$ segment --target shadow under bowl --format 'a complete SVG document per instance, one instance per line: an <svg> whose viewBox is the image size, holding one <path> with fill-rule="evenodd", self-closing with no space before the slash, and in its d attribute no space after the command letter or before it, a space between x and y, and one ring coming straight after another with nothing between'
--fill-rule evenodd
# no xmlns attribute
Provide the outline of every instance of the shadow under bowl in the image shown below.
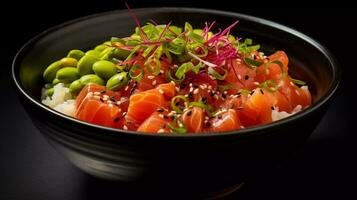
<svg viewBox="0 0 357 200"><path fill-rule="evenodd" d="M218 27L226 27L239 19L238 25L231 30L234 35L251 38L262 46L263 51L269 54L277 50L284 50L290 58L289 70L293 77L307 81L313 96L313 105L304 111L280 121L265 125L231 132L196 135L146 135L135 132L115 129L90 124L64 115L48 108L40 103L40 92L43 85L42 72L52 61L62 58L71 49L89 49L113 36L124 37L133 32L135 23L128 11L118 11L102 13L77 19L50 29L38 35L23 46L15 57L12 68L12 74L16 88L22 103L33 122L53 146L67 158L82 170L97 177L133 184L162 188L188 194L209 194L216 196L235 188L251 174L282 159L301 145L313 131L325 113L337 89L340 79L340 70L333 57L324 47L304 34L279 24L259 18L235 13L212 10L185 8L146 8L133 10L142 23L153 19L161 24L172 20L174 25L183 26L187 20L195 27L203 27L205 22L216 21Z"/></svg>

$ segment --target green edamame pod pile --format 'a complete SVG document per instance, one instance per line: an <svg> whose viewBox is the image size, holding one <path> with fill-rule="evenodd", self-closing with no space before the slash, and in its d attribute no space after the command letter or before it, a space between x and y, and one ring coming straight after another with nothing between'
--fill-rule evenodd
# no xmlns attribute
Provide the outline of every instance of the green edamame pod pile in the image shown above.
<svg viewBox="0 0 357 200"><path fill-rule="evenodd" d="M47 92L48 96L52 96L53 92L53 86L59 83L65 84L73 95L77 95L86 84L93 83L100 85L107 85L111 88L118 90L126 86L129 79L123 67L118 65L118 60L124 60L130 53L130 51L115 48L113 45L124 45L115 38L113 39L97 46L93 49L85 52L81 50L75 49L68 52L67 56L50 64L45 70L43 74L43 77L46 83L50 83L52 87L46 89L49 91ZM121 76L120 82L116 77Z"/></svg>

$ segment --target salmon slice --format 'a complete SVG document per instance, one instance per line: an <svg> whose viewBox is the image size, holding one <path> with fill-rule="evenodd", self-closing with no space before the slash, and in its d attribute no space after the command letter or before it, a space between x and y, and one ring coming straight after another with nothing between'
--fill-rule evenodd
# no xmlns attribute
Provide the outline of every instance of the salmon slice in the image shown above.
<svg viewBox="0 0 357 200"><path fill-rule="evenodd" d="M234 109L227 109L229 110L225 112L218 115L220 116L212 118L210 121L209 127L204 131L215 132L220 132L234 130L238 130L242 127L241 126L237 113Z"/></svg>
<svg viewBox="0 0 357 200"><path fill-rule="evenodd" d="M299 105L303 106L302 107L302 108L306 108L307 106L311 105L312 101L311 94L307 88L306 87L306 86L301 88L295 85L290 79L290 77L287 77L281 81L279 91L286 97L290 104L292 108L294 108Z"/></svg>
<svg viewBox="0 0 357 200"><path fill-rule="evenodd" d="M148 132L152 133L163 132L168 132L170 131L168 127L167 126L167 122L168 124L169 120L162 117L162 113L155 112L151 114L149 118L148 118L138 127L137 131L142 132Z"/></svg>
<svg viewBox="0 0 357 200"><path fill-rule="evenodd" d="M284 51L278 51L267 58L269 62L264 64L260 66L256 69L256 75L257 73L256 81L261 82L263 82L270 79L277 81L277 82L281 80L283 72L287 73L288 71L288 64L289 60L287 56ZM276 61L280 61L283 67L276 63L273 62Z"/></svg>
<svg viewBox="0 0 357 200"><path fill-rule="evenodd" d="M273 105L275 107L276 99L273 94L272 94L265 90L260 88L254 90L254 94L253 92L250 97L248 97L246 101L242 103L242 108L239 110L238 115L240 120L244 127L260 124L264 124L268 123L272 121L271 114Z"/></svg>
<svg viewBox="0 0 357 200"><path fill-rule="evenodd" d="M236 61L232 61L232 68L229 69L226 79L225 79L228 84L232 84L235 86L236 90L230 91L230 93L235 93L240 89L246 89L250 90L256 87L254 84L256 73L253 69L251 69L242 61L238 61L234 60Z"/></svg>
<svg viewBox="0 0 357 200"><path fill-rule="evenodd" d="M170 83L161 84L156 87L156 89L160 92L162 91L163 92L165 96L170 98L174 97L176 93L175 84L170 82Z"/></svg>
<svg viewBox="0 0 357 200"><path fill-rule="evenodd" d="M182 117L182 121L187 130L187 132L195 133L200 132L202 132L202 129L204 117L205 114L203 109L199 107L192 107L183 113Z"/></svg>
<svg viewBox="0 0 357 200"><path fill-rule="evenodd" d="M163 95L156 89L150 89L152 90L142 91L144 92L139 92L130 96L129 104L127 113L126 117L128 120L139 124L146 120L149 116L159 108L163 108L167 107L167 104L165 99Z"/></svg>

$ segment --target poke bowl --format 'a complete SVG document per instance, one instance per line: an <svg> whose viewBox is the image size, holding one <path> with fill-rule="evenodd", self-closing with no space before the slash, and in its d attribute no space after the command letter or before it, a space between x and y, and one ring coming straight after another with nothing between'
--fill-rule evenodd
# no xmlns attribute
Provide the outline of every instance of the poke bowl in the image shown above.
<svg viewBox="0 0 357 200"><path fill-rule="evenodd" d="M238 24L230 29L231 33L246 38L251 38L259 43L262 50L270 55L279 50L285 50L289 58L289 74L305 81L311 93L311 104L299 112L280 120L255 126L220 132L209 131L201 134L179 133L170 133L148 134L125 128L121 129L103 126L78 119L52 109L41 102L41 90L45 83L43 74L49 64L61 58L73 49L89 50L111 37L124 37L130 35L137 26L131 14L127 11L116 11L97 14L77 19L54 27L38 35L23 46L16 55L12 67L12 75L19 98L34 124L46 138L50 144L80 169L94 176L105 179L145 186L160 187L173 192L179 191L186 194L207 194L214 196L236 189L252 174L283 159L299 147L308 138L324 115L336 92L340 79L340 71L336 61L327 49L311 38L299 32L279 24L266 20L246 15L221 11L191 8L145 8L132 10L136 17L142 24L154 19L156 23L183 26L187 21L195 27L204 27L206 22L214 22L221 27L229 27L234 22L239 20ZM144 106L141 110L148 109Z"/></svg>

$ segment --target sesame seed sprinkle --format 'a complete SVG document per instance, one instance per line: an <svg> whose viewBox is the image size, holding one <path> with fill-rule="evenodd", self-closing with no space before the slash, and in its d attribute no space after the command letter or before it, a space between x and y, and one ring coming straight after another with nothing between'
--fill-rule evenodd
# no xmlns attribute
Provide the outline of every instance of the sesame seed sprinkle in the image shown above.
<svg viewBox="0 0 357 200"><path fill-rule="evenodd" d="M150 79L154 79L156 77L152 75L148 75L147 78Z"/></svg>
<svg viewBox="0 0 357 200"><path fill-rule="evenodd" d="M160 129L156 132L159 133L164 133L166 131L164 129Z"/></svg>
<svg viewBox="0 0 357 200"><path fill-rule="evenodd" d="M125 125L123 125L123 129L126 130L128 130L128 127Z"/></svg>
<svg viewBox="0 0 357 200"><path fill-rule="evenodd" d="M162 94L164 94L164 91L161 89L159 89L159 93Z"/></svg>
<svg viewBox="0 0 357 200"><path fill-rule="evenodd" d="M199 91L199 89L197 87L193 92L193 94L197 94Z"/></svg>
<svg viewBox="0 0 357 200"><path fill-rule="evenodd" d="M153 86L155 86L157 82L156 80L153 80L152 83Z"/></svg>

